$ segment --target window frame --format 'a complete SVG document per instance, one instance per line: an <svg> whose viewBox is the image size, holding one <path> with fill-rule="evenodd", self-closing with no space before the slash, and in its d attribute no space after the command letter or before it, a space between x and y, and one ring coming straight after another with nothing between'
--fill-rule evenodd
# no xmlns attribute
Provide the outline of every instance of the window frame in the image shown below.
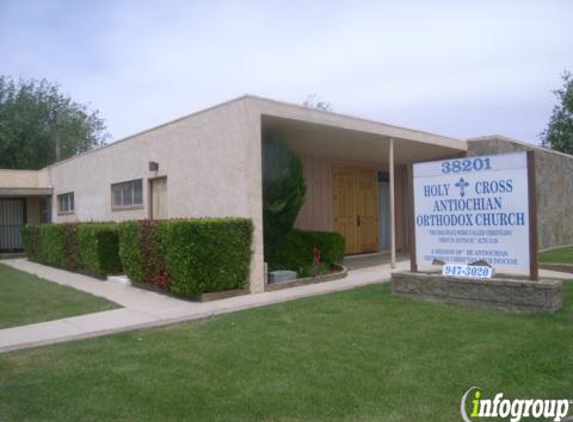
<svg viewBox="0 0 573 422"><path fill-rule="evenodd" d="M69 215L75 213L75 196L74 191L70 191L55 195L57 196L58 215ZM63 205L66 203L65 198L67 198L67 205L68 205L67 209L63 209Z"/></svg>
<svg viewBox="0 0 573 422"><path fill-rule="evenodd" d="M111 184L111 207L112 211L119 211L141 209L145 208L144 207L143 179L143 178L138 179L134 179L115 183ZM127 205L124 204L124 190L127 184L131 186L130 192L131 200L131 204ZM135 203L136 196L135 192L137 183L138 181L141 189L141 203ZM115 205L115 188L119 189L120 196L122 205Z"/></svg>

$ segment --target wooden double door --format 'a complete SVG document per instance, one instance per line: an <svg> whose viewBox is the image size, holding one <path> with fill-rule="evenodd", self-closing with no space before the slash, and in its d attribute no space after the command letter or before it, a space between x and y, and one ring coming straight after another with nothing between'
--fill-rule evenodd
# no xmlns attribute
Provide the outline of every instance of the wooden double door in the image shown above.
<svg viewBox="0 0 573 422"><path fill-rule="evenodd" d="M378 251L378 172L374 169L340 167L334 168L333 175L334 199L334 220L335 230L343 235L346 240L346 254L357 254Z"/></svg>

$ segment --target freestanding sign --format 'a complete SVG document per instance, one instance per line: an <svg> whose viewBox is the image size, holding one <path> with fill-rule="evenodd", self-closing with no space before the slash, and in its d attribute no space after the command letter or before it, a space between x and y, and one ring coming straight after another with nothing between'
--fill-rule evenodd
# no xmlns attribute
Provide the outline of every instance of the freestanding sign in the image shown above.
<svg viewBox="0 0 573 422"><path fill-rule="evenodd" d="M417 271L418 264L431 264L437 260L452 265L465 265L480 261L487 261L494 269L511 272L529 272L533 279L537 279L536 250L534 171L532 151L515 153L448 160L413 164L410 176L413 205L411 238L412 270Z"/></svg>

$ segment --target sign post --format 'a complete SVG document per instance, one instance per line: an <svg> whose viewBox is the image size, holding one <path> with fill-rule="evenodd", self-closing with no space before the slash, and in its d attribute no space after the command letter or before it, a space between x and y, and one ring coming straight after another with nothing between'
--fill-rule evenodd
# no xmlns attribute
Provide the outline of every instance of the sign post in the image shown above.
<svg viewBox="0 0 573 422"><path fill-rule="evenodd" d="M530 279L536 281L539 279L538 270L538 247L537 224L536 182L535 169L535 158L534 151L528 151L527 154L528 178L529 213L529 220L530 240L529 244L530 248Z"/></svg>
<svg viewBox="0 0 573 422"><path fill-rule="evenodd" d="M417 272L419 265L441 262L451 265L465 265L486 262L496 270L529 274L532 280L538 280L536 203L534 153L530 151L498 155L462 158L414 164L408 167L410 190L410 236L411 272Z"/></svg>
<svg viewBox="0 0 573 422"><path fill-rule="evenodd" d="M409 200L409 205L408 209L409 213L408 218L409 224L409 228L408 232L409 236L410 256L410 268L411 272L417 272L418 270L416 251L415 211L415 199L413 169L413 164L409 162L407 169L408 184Z"/></svg>

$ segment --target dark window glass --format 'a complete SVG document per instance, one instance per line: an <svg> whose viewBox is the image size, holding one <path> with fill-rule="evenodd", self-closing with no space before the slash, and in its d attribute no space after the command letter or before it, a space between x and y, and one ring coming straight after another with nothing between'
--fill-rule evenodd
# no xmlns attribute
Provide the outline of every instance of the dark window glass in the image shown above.
<svg viewBox="0 0 573 422"><path fill-rule="evenodd" d="M112 185L113 199L113 206L116 207L121 207L122 205L122 192L121 185L114 185L113 187Z"/></svg>
<svg viewBox="0 0 573 422"><path fill-rule="evenodd" d="M378 173L378 182L389 182L389 174L388 172L380 171Z"/></svg>
<svg viewBox="0 0 573 422"><path fill-rule="evenodd" d="M137 205L142 205L143 203L143 197L142 180L140 179L133 182L134 186L133 203Z"/></svg>
<svg viewBox="0 0 573 422"><path fill-rule="evenodd" d="M75 193L71 192L69 193L61 194L57 196L58 200L58 208L59 212L73 212L75 208L74 199L74 194Z"/></svg>
<svg viewBox="0 0 573 422"><path fill-rule="evenodd" d="M142 179L126 182L125 182L112 185L113 207L121 208L122 207L130 207L136 205L143 205L143 186Z"/></svg>
<svg viewBox="0 0 573 422"><path fill-rule="evenodd" d="M122 185L122 192L123 200L122 205L125 206L129 206L133 205L132 184L130 183L126 183Z"/></svg>

